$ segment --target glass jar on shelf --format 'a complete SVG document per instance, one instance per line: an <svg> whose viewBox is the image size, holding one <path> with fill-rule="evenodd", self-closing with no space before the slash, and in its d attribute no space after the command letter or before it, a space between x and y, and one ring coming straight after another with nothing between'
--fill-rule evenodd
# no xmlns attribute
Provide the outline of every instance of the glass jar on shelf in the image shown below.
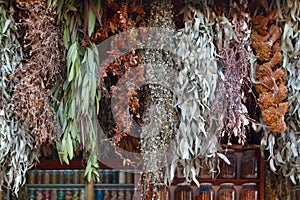
<svg viewBox="0 0 300 200"><path fill-rule="evenodd" d="M119 184L125 184L125 171L124 170L120 170L119 173L119 182L118 180Z"/></svg>
<svg viewBox="0 0 300 200"><path fill-rule="evenodd" d="M64 200L65 198L65 194L64 190L60 190L58 191L57 200Z"/></svg>
<svg viewBox="0 0 300 200"><path fill-rule="evenodd" d="M175 190L175 200L192 200L194 199L193 192L191 188L189 183L182 183L178 184L176 189Z"/></svg>
<svg viewBox="0 0 300 200"><path fill-rule="evenodd" d="M36 173L36 184L42 184L43 182L43 171L41 170L37 170Z"/></svg>
<svg viewBox="0 0 300 200"><path fill-rule="evenodd" d="M170 197L170 191L168 187L167 188L166 184L162 183L158 183L154 185L154 189L155 187L157 192L155 192L157 193L152 196L154 196L154 200L168 200L172 199Z"/></svg>
<svg viewBox="0 0 300 200"><path fill-rule="evenodd" d="M58 173L59 173L58 176L58 183L60 184L64 184L64 171L63 170L59 170Z"/></svg>
<svg viewBox="0 0 300 200"><path fill-rule="evenodd" d="M79 184L80 182L80 177L79 170L73 170L73 183L75 184Z"/></svg>
<svg viewBox="0 0 300 200"><path fill-rule="evenodd" d="M28 190L28 194L29 200L35 200L36 199L35 190L34 188L29 188Z"/></svg>
<svg viewBox="0 0 300 200"><path fill-rule="evenodd" d="M133 184L134 182L134 174L132 170L128 170L125 174L125 183L128 184Z"/></svg>
<svg viewBox="0 0 300 200"><path fill-rule="evenodd" d="M117 194L117 190L116 189L112 189L111 192L111 196L110 200L117 200L118 196Z"/></svg>
<svg viewBox="0 0 300 200"><path fill-rule="evenodd" d="M230 162L230 164L228 164L223 160L221 158L220 163L220 173L219 178L236 178L237 164L237 158L233 149L228 149L224 151L224 153Z"/></svg>
<svg viewBox="0 0 300 200"><path fill-rule="evenodd" d="M243 200L258 200L258 190L255 183L246 183L242 185L242 188L240 192L240 198L238 199Z"/></svg>
<svg viewBox="0 0 300 200"><path fill-rule="evenodd" d="M43 200L50 200L50 191L48 190L44 190L43 193Z"/></svg>
<svg viewBox="0 0 300 200"><path fill-rule="evenodd" d="M65 199L63 200L72 200L73 194L71 190L72 189L66 189L65 195Z"/></svg>
<svg viewBox="0 0 300 200"><path fill-rule="evenodd" d="M212 184L210 183L201 183L200 186L200 188L196 191L195 196L195 200L214 200L214 192L212 188Z"/></svg>
<svg viewBox="0 0 300 200"><path fill-rule="evenodd" d="M104 195L102 190L97 190L96 193L96 200L103 200Z"/></svg>
<svg viewBox="0 0 300 200"><path fill-rule="evenodd" d="M85 189L81 189L80 192L80 200L85 200L86 199L85 196Z"/></svg>
<svg viewBox="0 0 300 200"><path fill-rule="evenodd" d="M58 184L58 171L56 170L51 170L50 173L50 183L53 184Z"/></svg>
<svg viewBox="0 0 300 200"><path fill-rule="evenodd" d="M53 200L57 200L58 199L58 195L57 190L58 189L54 188L51 190L50 196L51 198L49 199Z"/></svg>
<svg viewBox="0 0 300 200"><path fill-rule="evenodd" d="M255 150L247 150L243 152L243 155L241 161L241 178L258 178L258 165L257 156L255 152Z"/></svg>
<svg viewBox="0 0 300 200"><path fill-rule="evenodd" d="M134 191L132 189L128 188L125 190L125 200L132 200L133 195Z"/></svg>
<svg viewBox="0 0 300 200"><path fill-rule="evenodd" d="M120 189L119 191L118 189L118 200L125 200L125 193L124 189ZM129 199L132 200L132 198Z"/></svg>
<svg viewBox="0 0 300 200"><path fill-rule="evenodd" d="M43 184L50 184L50 170L45 170L43 174Z"/></svg>
<svg viewBox="0 0 300 200"><path fill-rule="evenodd" d="M37 188L36 191L36 200L43 200L43 189L39 188Z"/></svg>
<svg viewBox="0 0 300 200"><path fill-rule="evenodd" d="M105 190L104 193L104 195L103 200L110 200L110 191L109 190Z"/></svg>
<svg viewBox="0 0 300 200"><path fill-rule="evenodd" d="M221 186L220 187L218 191L217 192L217 200L236 200L237 196L236 198L236 191L233 186L235 185L232 183L223 183L219 185Z"/></svg>
<svg viewBox="0 0 300 200"><path fill-rule="evenodd" d="M79 200L80 196L80 190L75 190L73 193L72 200Z"/></svg>
<svg viewBox="0 0 300 200"><path fill-rule="evenodd" d="M64 173L65 180L65 184L72 184L73 182L73 176L74 172L71 170L65 170Z"/></svg>
<svg viewBox="0 0 300 200"><path fill-rule="evenodd" d="M35 170L29 170L27 173L27 178L28 182L27 180L28 184L35 184L35 180L36 172Z"/></svg>
<svg viewBox="0 0 300 200"><path fill-rule="evenodd" d="M112 183L114 184L118 184L119 180L119 171L117 170L112 170Z"/></svg>
<svg viewBox="0 0 300 200"><path fill-rule="evenodd" d="M105 170L101 171L103 172L103 183L106 184L110 184L112 181L112 171L110 170Z"/></svg>
<svg viewBox="0 0 300 200"><path fill-rule="evenodd" d="M85 184L86 182L84 174L84 170L80 170L79 172L80 176L79 174L80 178L80 184Z"/></svg>

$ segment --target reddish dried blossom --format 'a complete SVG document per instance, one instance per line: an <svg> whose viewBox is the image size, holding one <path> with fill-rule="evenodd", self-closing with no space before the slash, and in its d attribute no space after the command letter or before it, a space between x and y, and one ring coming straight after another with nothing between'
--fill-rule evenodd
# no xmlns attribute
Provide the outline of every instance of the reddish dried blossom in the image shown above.
<svg viewBox="0 0 300 200"><path fill-rule="evenodd" d="M131 126L130 119L132 115L138 116L138 109L140 108L140 104L137 91L139 90L138 85L142 82L144 77L142 67L137 67L143 63L141 59L140 52L132 50L128 53L128 46L127 41L136 41L136 36L128 33L125 38L121 38L115 37L115 40L111 40L110 46L112 50L108 54L109 57L103 65L105 69L99 68L99 73L100 79L98 87L104 89L104 93L110 93L104 97L110 98L114 98L114 105L111 107L114 114L114 121L117 123L114 125L112 142L116 145L122 145L122 148L131 151L130 147L138 146L138 143L132 146L125 145L122 139L130 137L126 134L130 132ZM123 4L120 6L112 1L108 5L109 9L114 13L112 17L103 20L103 26L97 30L92 39L97 43L99 43L105 40L109 37L119 33L123 33L135 27L145 26L145 12L142 6L136 6L135 0L131 5ZM114 84L103 87L102 84L108 79L112 79L117 83L116 87ZM134 77L132 85L126 80L126 77ZM129 114L127 109L129 106Z"/></svg>
<svg viewBox="0 0 300 200"><path fill-rule="evenodd" d="M282 60L282 56L280 47L281 29L272 23L276 12L274 9L268 16L260 15L256 16L253 20L254 25L252 46L258 57L258 64L256 68L256 76L258 84L256 84L256 90L259 94L258 104L262 112L262 116L263 120L271 132L280 133L287 129L286 125L284 121L284 116L288 108L288 102L283 102L288 96L288 90L286 86L286 79L285 72L281 69L279 65Z"/></svg>

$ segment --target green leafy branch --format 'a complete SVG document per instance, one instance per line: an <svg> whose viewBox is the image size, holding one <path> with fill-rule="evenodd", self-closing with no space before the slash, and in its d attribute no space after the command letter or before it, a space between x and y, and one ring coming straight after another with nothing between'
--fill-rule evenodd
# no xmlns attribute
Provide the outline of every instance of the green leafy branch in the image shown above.
<svg viewBox="0 0 300 200"><path fill-rule="evenodd" d="M61 141L57 143L60 161L68 163L74 156L74 152L80 148L82 148L87 156L87 164L85 174L89 182L92 177L98 177L97 169L99 168L97 157L98 153L97 125L96 117L99 106L98 102L101 97L101 92L97 88L98 73L99 62L98 49L88 38L93 34L96 24L96 18L101 26L101 20L100 16L101 10L101 6L100 1L84 0L86 1L70 0L59 1L55 0L49 0L49 6L56 7L58 24L62 24L63 30L63 39L64 45L67 51L67 73L65 81L59 91L55 89L54 94L58 100L57 109L57 116L61 134Z"/></svg>

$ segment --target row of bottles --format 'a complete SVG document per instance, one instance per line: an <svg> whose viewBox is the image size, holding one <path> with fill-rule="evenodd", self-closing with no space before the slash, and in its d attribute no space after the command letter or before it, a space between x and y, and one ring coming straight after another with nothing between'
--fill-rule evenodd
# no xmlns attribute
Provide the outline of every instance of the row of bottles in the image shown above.
<svg viewBox="0 0 300 200"><path fill-rule="evenodd" d="M85 189L81 188L66 188L62 190L63 189L53 188L29 188L28 190L28 194L29 200L85 200L86 198L86 194ZM120 189L112 188L107 188L105 189L97 189L95 192L95 200L132 200L134 194L134 190L131 188L124 188Z"/></svg>
<svg viewBox="0 0 300 200"><path fill-rule="evenodd" d="M31 170L27 172L27 183L30 184L85 184L84 171L82 170Z"/></svg>
<svg viewBox="0 0 300 200"><path fill-rule="evenodd" d="M85 184L86 182L84 176L84 171L82 170L30 170L27 174L27 183L30 184ZM95 183L99 184L133 184L134 182L134 172L131 170L122 170L109 169L105 170L99 170L99 175L100 177L98 182Z"/></svg>
<svg viewBox="0 0 300 200"><path fill-rule="evenodd" d="M127 188L125 189L113 189L99 190L95 191L95 200L131 200L133 199L134 191L133 189Z"/></svg>
<svg viewBox="0 0 300 200"><path fill-rule="evenodd" d="M224 183L220 184L220 187L216 193L216 196L211 183L202 183L199 189L194 193L190 185L186 183L183 183L178 185L174 193L175 200L232 200L237 200L237 193L233 186L233 183ZM239 200L258 200L258 191L257 187L255 183L246 183L242 185L242 188L239 195ZM156 185L157 191L155 197L156 200L170 200L170 190L164 184Z"/></svg>
<svg viewBox="0 0 300 200"><path fill-rule="evenodd" d="M28 191L29 200L85 200L86 198L86 194L84 189L66 188L64 190L53 188L30 188Z"/></svg>

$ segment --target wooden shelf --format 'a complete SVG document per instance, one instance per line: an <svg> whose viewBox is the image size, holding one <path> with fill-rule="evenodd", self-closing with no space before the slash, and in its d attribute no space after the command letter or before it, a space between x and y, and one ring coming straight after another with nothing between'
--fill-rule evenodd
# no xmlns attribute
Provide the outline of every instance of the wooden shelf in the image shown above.
<svg viewBox="0 0 300 200"><path fill-rule="evenodd" d="M71 160L69 164L69 165L65 163L60 163L60 161L58 160L43 160L41 161L34 167L31 169L51 170L68 169L85 169L85 165L87 165L81 160L77 160L77 159L75 160Z"/></svg>
<svg viewBox="0 0 300 200"><path fill-rule="evenodd" d="M224 150L228 149L232 149L236 151L237 152L242 152L246 150L259 150L260 148L260 146L258 145L252 145L254 144L248 145L244 145L246 146L241 145L237 145L235 144L231 145L227 145L223 144L224 145L221 145Z"/></svg>
<svg viewBox="0 0 300 200"><path fill-rule="evenodd" d="M37 165L32 168L33 169L50 170L69 169L85 169L86 164L87 163L82 160L78 159L71 160L69 164L69 165L65 163L62 163L58 160L48 159L50 160L44 160L40 161ZM99 161L100 169L133 169L133 167L126 165L125 167L123 164L123 160L119 159L106 159L103 164L100 160L100 163Z"/></svg>
<svg viewBox="0 0 300 200"><path fill-rule="evenodd" d="M134 187L134 184L94 184L95 187Z"/></svg>
<svg viewBox="0 0 300 200"><path fill-rule="evenodd" d="M26 184L27 187L42 187L40 188L48 187L46 188L50 187L52 188L56 187L71 188L85 187L87 185L85 184ZM134 184L94 184L95 187L134 187Z"/></svg>
<svg viewBox="0 0 300 200"><path fill-rule="evenodd" d="M236 185L241 185L245 183L255 183L259 184L260 183L260 179L208 179L210 178L202 179L198 178L199 183L212 183L214 185L219 185L223 183L234 183ZM185 178L176 178L172 183L172 185L177 185L179 183L183 183L185 180ZM196 185L193 181L191 184L192 185Z"/></svg>
<svg viewBox="0 0 300 200"><path fill-rule="evenodd" d="M53 187L51 188L57 187L62 188L60 187L67 188L72 188L85 187L86 184L26 184L27 187L39 187L43 188L45 187L49 188L47 187Z"/></svg>
<svg viewBox="0 0 300 200"><path fill-rule="evenodd" d="M241 188L244 183L256 183L258 190L259 194L259 198L260 200L264 200L264 171L265 161L260 152L260 146L258 145L249 145L245 146L239 145L222 145L223 150L229 149L233 149L235 153L237 156L237 169L236 167L237 178L225 179L215 178L217 179L209 178L197 178L200 184L203 183L211 183L213 186L218 188L222 183L232 183L236 186L239 192ZM240 178L240 168L241 158L244 151L246 151L247 150L255 150L256 155L258 163L257 168L258 166L258 178L254 179L244 179ZM175 178L172 183L172 186L176 186L178 183L182 183L187 179L183 178ZM191 185L195 186L196 184L192 181Z"/></svg>

